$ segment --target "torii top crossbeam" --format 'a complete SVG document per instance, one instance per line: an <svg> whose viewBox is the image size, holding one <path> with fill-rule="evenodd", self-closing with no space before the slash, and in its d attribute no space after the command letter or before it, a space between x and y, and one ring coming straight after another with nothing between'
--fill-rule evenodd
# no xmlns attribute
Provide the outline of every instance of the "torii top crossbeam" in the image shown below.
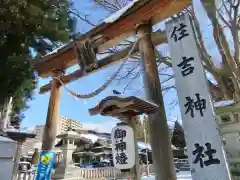
<svg viewBox="0 0 240 180"><path fill-rule="evenodd" d="M179 12L191 4L191 0L134 0L131 6L126 7L124 10L120 10L122 13L117 12L114 16L115 19L111 21L109 18L99 25L95 27L91 30L85 34L76 39L77 42L82 42L90 39L92 43L92 46L97 53L105 50L108 48L112 47L125 39L125 38L135 34L136 25L140 24L144 21L150 21L155 24ZM37 71L39 76L45 78L53 75L53 70L64 70L76 64L77 64L76 57L77 59L74 46L74 42L70 42L70 43L64 46L59 48L53 52L43 57L41 60L37 61L36 60L31 62L35 67ZM87 74L106 66L111 64L122 59L126 56L129 49L127 48L117 53L97 61L97 68L87 67L86 70ZM68 75L63 76L61 79L66 83L73 81L85 75L81 70L76 70L76 71ZM166 42L166 38L164 34L160 32L152 33L152 39L154 45ZM51 84L47 84L40 89L40 93L43 93L49 91L51 87ZM137 48L133 52L137 52Z"/></svg>

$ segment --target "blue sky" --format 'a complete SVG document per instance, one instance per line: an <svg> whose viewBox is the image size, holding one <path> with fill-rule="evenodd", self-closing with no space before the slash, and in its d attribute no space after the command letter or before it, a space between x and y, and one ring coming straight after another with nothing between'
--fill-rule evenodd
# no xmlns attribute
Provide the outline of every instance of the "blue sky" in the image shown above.
<svg viewBox="0 0 240 180"><path fill-rule="evenodd" d="M94 116L89 116L88 109L94 106L102 99L107 96L112 95L112 90L117 88L121 93L126 82L122 82L120 83L116 81L108 87L105 91L93 98L84 100L82 99L77 100L69 94L68 94L66 90L62 89L61 101L60 110L60 116L68 117L76 120L80 120L81 123L90 128L98 128L99 131L110 131L115 124L117 120L110 117ZM25 118L23 121L22 126L31 128L38 124L44 124L46 119L48 104L50 95L48 93L41 95L38 94L39 89L36 89L36 94L35 99L28 103L30 107L25 113ZM83 78L76 81L68 85L71 89L82 94L91 92L103 84L111 74L115 72L119 65L117 64L113 66L104 70L102 70ZM74 0L74 4L76 9L85 14L89 14L88 18L93 22L97 24L108 15L107 13L102 10L98 8L88 0ZM167 117L170 121L171 120L181 119L178 104L173 108L169 108L169 105L176 96L175 90L170 90L165 96L164 94L164 99ZM124 94L125 96L132 95L138 96L144 98L144 90L142 89L143 85L140 77L135 81L131 84L132 89L139 89L134 91L129 90ZM92 28L92 27L84 22L80 21L78 23L78 31L85 32ZM40 79L38 86L39 87L47 83L52 79L49 78L47 79ZM212 41L208 40L209 33L204 33L204 36L208 42L209 48L213 47ZM200 19L207 19L200 9L197 14ZM167 47L166 46L159 50L165 52ZM208 26L209 21L205 21L204 27ZM73 67L70 71L77 69ZM199 4L196 4L197 7ZM205 29L203 32L207 30Z"/></svg>

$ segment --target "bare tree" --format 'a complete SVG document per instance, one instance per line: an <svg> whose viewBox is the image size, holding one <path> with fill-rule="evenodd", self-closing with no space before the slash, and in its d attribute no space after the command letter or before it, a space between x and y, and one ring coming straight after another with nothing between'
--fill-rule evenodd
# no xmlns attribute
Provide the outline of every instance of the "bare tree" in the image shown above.
<svg viewBox="0 0 240 180"><path fill-rule="evenodd" d="M119 82L123 82L124 83L123 92L121 93L125 93L126 90L140 90L144 87L130 88L131 84L134 84L134 81L138 80L143 74L143 70L141 68L140 54L136 54L129 59L127 60L121 73L117 76L116 80ZM170 89L175 88L174 84L172 80L173 76L171 68L170 57L164 56L156 49L155 50L157 60L157 64L161 78L162 82L162 90L166 92L167 93ZM113 13L127 5L127 3L131 2L131 0L90 0L93 1L99 8L103 8L111 13ZM134 37L133 37L129 39L131 40L124 40L124 42L118 45L110 50L108 50L103 53L114 53L125 47L132 45L133 45L134 41ZM160 28L159 31L161 31ZM176 103L171 103L174 104Z"/></svg>
<svg viewBox="0 0 240 180"><path fill-rule="evenodd" d="M222 58L217 60L220 65L219 67L215 65L214 60L217 57L212 57L206 47L206 43L200 29L201 24L195 15L193 6L185 10L190 14L196 37L198 47L200 51L204 66L208 74L210 74L213 78L208 80L209 85L214 101L225 100L231 100L240 101L240 72L239 70L240 60L239 37L238 32L240 27L239 18L239 6L240 0L221 0L221 6L217 8L214 1L204 0L200 0L211 24L213 38L216 44L216 48ZM123 72L117 79L126 81L126 85L124 88L125 91L133 81L141 76L142 72L140 66L140 59L138 55L134 55L126 66ZM169 71L165 69L171 68L171 57L162 56L160 52L156 50L157 59L159 70L163 85L163 90L168 90L174 87L174 83L172 83L173 74ZM92 0L100 7L112 12L114 12L126 5L129 1L113 0ZM232 36L232 42L227 40L226 36L226 32ZM131 44L131 41L126 41Z"/></svg>
<svg viewBox="0 0 240 180"><path fill-rule="evenodd" d="M105 9L112 13L117 11L127 5L127 3L131 1L132 0L91 0L95 3L100 7Z"/></svg>
<svg viewBox="0 0 240 180"><path fill-rule="evenodd" d="M221 60L219 60L221 65L220 67L216 67L213 62L213 57L211 57L208 51L204 45L204 41L201 34L200 28L200 24L197 19L193 12L191 13L194 25L195 25L196 33L198 41L198 47L199 47L206 70L214 77L215 83L209 81L209 84L212 91L213 96L216 101L221 100L231 100L240 101L240 76L239 67L240 63L239 50L239 37L238 33L239 29L239 0L222 0L220 8L217 8L214 1L200 0L203 6L212 25L212 34L218 50L221 56ZM227 30L232 35L233 47L231 47L232 42L226 39L226 34Z"/></svg>

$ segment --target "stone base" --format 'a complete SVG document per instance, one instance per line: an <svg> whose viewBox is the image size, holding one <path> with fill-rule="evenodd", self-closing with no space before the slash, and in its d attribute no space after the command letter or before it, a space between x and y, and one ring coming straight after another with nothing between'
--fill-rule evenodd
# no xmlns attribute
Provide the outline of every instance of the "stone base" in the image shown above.
<svg viewBox="0 0 240 180"><path fill-rule="evenodd" d="M232 176L232 180L240 180L240 176Z"/></svg>
<svg viewBox="0 0 240 180"><path fill-rule="evenodd" d="M73 166L75 165L68 165L70 166L65 167L67 166L58 166L54 173L53 172L52 179L54 179L61 180L70 178L74 178L79 177L78 179L82 178L79 176L77 176L77 172L79 172L80 168L78 167Z"/></svg>
<svg viewBox="0 0 240 180"><path fill-rule="evenodd" d="M239 170L240 164L236 165L235 164L235 168L231 167L232 180L240 180L240 168Z"/></svg>

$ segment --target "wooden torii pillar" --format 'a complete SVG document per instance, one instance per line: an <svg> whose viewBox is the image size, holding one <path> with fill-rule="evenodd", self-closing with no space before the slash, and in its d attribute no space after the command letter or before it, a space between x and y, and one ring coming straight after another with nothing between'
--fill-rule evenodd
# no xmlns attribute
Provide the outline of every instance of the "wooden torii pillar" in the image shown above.
<svg viewBox="0 0 240 180"><path fill-rule="evenodd" d="M42 144L42 150L47 151L49 151L53 149L55 141L57 134L57 125L59 121L59 117L60 99L60 91L61 87L60 83L57 79L53 78L56 77L60 78L64 73L64 71L60 70L54 70L53 72L51 86L50 98L48 106L47 116L45 125L44 130Z"/></svg>
<svg viewBox="0 0 240 180"><path fill-rule="evenodd" d="M165 112L161 86L157 67L156 58L153 45L151 39L152 27L151 23L147 22L143 22L142 24L138 25L136 29L140 40L139 45L140 56L141 55L142 66L144 70L144 77L145 93L148 100L158 105L159 107L157 113L148 115L149 119L150 136L150 140L152 149L153 161L157 180L176 180L175 164L174 166L172 147L171 149L171 143L169 139L168 126Z"/></svg>

